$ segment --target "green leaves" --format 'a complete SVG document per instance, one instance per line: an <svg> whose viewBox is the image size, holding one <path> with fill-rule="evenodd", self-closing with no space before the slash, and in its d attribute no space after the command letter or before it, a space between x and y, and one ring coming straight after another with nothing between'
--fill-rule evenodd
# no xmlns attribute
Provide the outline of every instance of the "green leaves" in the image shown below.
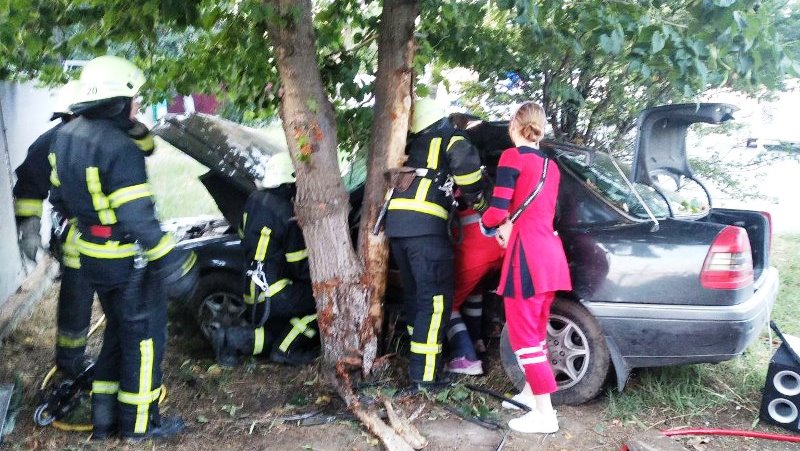
<svg viewBox="0 0 800 451"><path fill-rule="evenodd" d="M586 0L577 3L558 0L421 0L422 17L415 32L418 47L414 63L418 75L417 95L428 95L439 82L464 92L460 102L473 112L499 118L508 115L507 104L530 99L540 100L550 114L549 123L556 137L591 144L596 140L610 141L631 129L630 120L641 108L665 101L689 101L709 86L723 86L747 91L779 87L786 74L797 76L800 71L800 15L797 4L784 6L781 0L761 0L757 9L749 2L730 0L692 0L645 2ZM170 98L176 93L204 92L217 95L225 101L224 113L233 119L262 122L276 113L279 102L280 79L264 27L278 15L272 3L259 0L213 1L141 0L134 9L124 0L0 0L0 77L41 77L47 84L65 81L60 62L68 58L86 59L108 52L134 58L148 73L147 97L151 100ZM336 108L340 142L348 146L365 143L371 118L371 103L377 55L377 24L382 2L316 0L313 7L319 66L328 96ZM452 77L449 68L464 67L478 75L466 82ZM280 20L289 24L300 11L289 9ZM319 107L307 102L310 112Z"/></svg>
<svg viewBox="0 0 800 451"><path fill-rule="evenodd" d="M746 30L747 28L747 21L742 11L733 11L733 17L740 30Z"/></svg>
<svg viewBox="0 0 800 451"><path fill-rule="evenodd" d="M600 46L606 53L615 54L619 54L622 50L625 37L622 31L621 27L617 26L610 34L604 34L600 36L599 42Z"/></svg>
<svg viewBox="0 0 800 451"><path fill-rule="evenodd" d="M752 3L732 0L688 0L669 2L607 2L596 0L569 2L554 0L497 0L493 2L458 2L460 16L440 13L453 2L428 2L423 14L419 59L455 67L467 67L477 73L477 80L467 83L460 101L474 112L488 115L492 119L507 118L507 104L533 99L540 101L548 112L548 122L556 138L588 144L600 143L622 147L640 109L669 101L695 101L697 94L710 87L725 86L747 91L779 87L785 74L793 74L800 49L800 8L791 5L790 15L779 0L763 0L756 9ZM536 5L535 21L520 21L520 11L533 11Z"/></svg>
<svg viewBox="0 0 800 451"><path fill-rule="evenodd" d="M650 52L653 54L660 52L664 47L666 43L666 39L662 33L656 30L651 37L651 47Z"/></svg>

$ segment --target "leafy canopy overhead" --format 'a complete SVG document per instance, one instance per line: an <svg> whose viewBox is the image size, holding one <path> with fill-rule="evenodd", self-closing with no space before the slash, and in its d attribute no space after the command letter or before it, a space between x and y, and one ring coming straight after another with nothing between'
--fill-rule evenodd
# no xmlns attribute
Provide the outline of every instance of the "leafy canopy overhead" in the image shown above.
<svg viewBox="0 0 800 451"><path fill-rule="evenodd" d="M786 73L798 75L800 67L784 50L783 42L796 49L797 41L781 34L796 29L800 23L782 1L696 0L681 1L515 0L498 0L494 2L475 1L449 2L424 11L421 30L425 37L429 61L447 67L467 67L478 73L478 79L469 85L465 102L471 109L497 114L507 113L507 104L533 98L542 102L556 137L577 143L594 144L613 142L633 128L637 113L645 107L672 101L693 101L696 95L712 87L728 87L749 92L779 88Z"/></svg>
<svg viewBox="0 0 800 451"><path fill-rule="evenodd" d="M748 91L779 88L784 75L800 73L796 62L798 14L779 1L710 0L650 1L597 0L459 0L443 1L425 0L417 32L419 48L416 61L418 73L433 67L433 81L449 81L446 68L465 67L477 73L477 80L465 86L464 104L472 111L490 116L507 114L507 105L527 98L543 102L556 137L585 144L612 143L632 128L638 110L660 102L689 100L709 87L723 86ZM64 82L63 59L87 59L110 51L134 59L149 73L148 96L154 100L197 91L217 94L228 100L228 115L239 120L255 120L275 115L281 85L265 30L269 20L293 22L292 12L280 18L271 7L258 0L141 0L134 6L124 0L0 0L0 78L38 77L47 82ZM319 67L329 95L338 111L340 141L351 144L365 138L372 97L372 75L376 71L377 49L375 42L380 2L363 0L317 1L314 6Z"/></svg>

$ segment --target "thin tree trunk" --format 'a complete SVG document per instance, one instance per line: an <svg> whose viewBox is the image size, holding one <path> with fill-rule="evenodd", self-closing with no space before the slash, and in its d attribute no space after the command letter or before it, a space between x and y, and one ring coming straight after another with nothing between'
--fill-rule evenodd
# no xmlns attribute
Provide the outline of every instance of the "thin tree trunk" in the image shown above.
<svg viewBox="0 0 800 451"><path fill-rule="evenodd" d="M419 13L419 4L417 0L385 0L381 17L378 44L378 66L375 84L375 110L368 161L368 169L359 235L359 252L364 265L370 289L370 323L375 337L380 336L383 319L382 301L385 293L388 264L388 243L383 234L373 235L372 231L383 203L387 185L385 174L387 169L402 166L413 93L413 61L415 46L413 37L415 20ZM364 373L370 372L374 355L365 350Z"/></svg>

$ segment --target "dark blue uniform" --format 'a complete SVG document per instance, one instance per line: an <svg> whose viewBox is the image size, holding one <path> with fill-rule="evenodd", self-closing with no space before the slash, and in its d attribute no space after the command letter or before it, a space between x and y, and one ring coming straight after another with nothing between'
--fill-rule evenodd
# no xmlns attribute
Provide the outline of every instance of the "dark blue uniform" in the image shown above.
<svg viewBox="0 0 800 451"><path fill-rule="evenodd" d="M51 177L55 190L55 204L61 204L71 217L75 217L81 236L78 240L83 275L97 293L107 319L103 344L96 366L92 392L92 412L95 435L117 429L122 436L137 437L160 425L158 402L161 391L161 366L166 338L166 289L189 273L194 264L195 254L173 248L176 242L171 235L163 232L155 215L154 206L145 168L145 154L127 134L134 124L128 119L129 107L116 114L104 115L102 109L88 112L58 130L51 148L51 159L55 169Z"/></svg>
<svg viewBox="0 0 800 451"><path fill-rule="evenodd" d="M56 366L70 377L74 377L82 370L88 332L90 325L93 294L89 285L82 280L80 272L80 264L77 246L78 233L73 224L69 223L51 242L51 246L61 246L62 273L57 311ZM16 170L17 181L13 188L15 215L18 223L33 216L42 217L43 201L48 198L51 185L50 180L51 167L48 158L51 142L56 133L67 121L62 121L36 139L29 148L26 158ZM62 218L65 212L60 211ZM60 223L53 226L59 227Z"/></svg>
<svg viewBox="0 0 800 451"><path fill-rule="evenodd" d="M295 350L299 356L318 342L315 306L310 280L307 251L302 232L294 218L292 202L295 187L291 184L284 184L278 187L252 192L245 205L240 233L248 269L244 277L244 299L247 307L245 315L250 327L227 331L228 348L228 352L249 355L257 355L269 350L272 360L290 363L304 363L291 356ZM259 288L252 276L255 272L267 284L266 290ZM228 355L231 360L222 363L234 364L236 356Z"/></svg>
<svg viewBox="0 0 800 451"><path fill-rule="evenodd" d="M481 201L482 177L480 157L476 148L445 118L416 134L407 149L406 167L418 168L416 177L407 189L402 191L395 190L389 204L386 218L385 231L390 240L392 253L401 273L404 292L405 312L411 338L411 354L409 364L409 375L412 382L434 382L439 365L445 328L450 316L454 286L453 263L453 249L448 237L448 216L453 213L454 201L452 191L459 187L464 201L469 205Z"/></svg>

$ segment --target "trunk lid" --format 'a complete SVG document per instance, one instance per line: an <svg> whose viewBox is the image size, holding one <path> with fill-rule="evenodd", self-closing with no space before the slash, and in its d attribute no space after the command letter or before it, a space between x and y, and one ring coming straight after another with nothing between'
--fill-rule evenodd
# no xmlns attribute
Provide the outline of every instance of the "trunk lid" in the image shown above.
<svg viewBox="0 0 800 451"><path fill-rule="evenodd" d="M632 170L632 181L653 186L655 184L651 177L659 172L677 176L681 175L694 179L694 175L688 160L686 149L686 139L688 127L692 124L700 122L704 123L717 124L733 119L733 113L739 109L731 104L717 103L703 103L699 104L680 104L659 106L644 110L639 116L637 124L637 133Z"/></svg>

